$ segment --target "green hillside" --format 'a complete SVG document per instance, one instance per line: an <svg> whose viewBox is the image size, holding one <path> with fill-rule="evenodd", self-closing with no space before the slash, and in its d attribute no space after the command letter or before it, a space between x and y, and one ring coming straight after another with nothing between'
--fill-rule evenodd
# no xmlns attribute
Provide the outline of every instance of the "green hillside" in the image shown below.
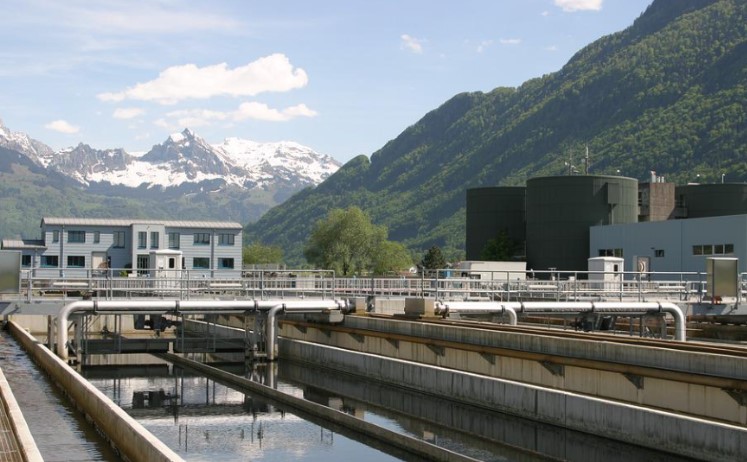
<svg viewBox="0 0 747 462"><path fill-rule="evenodd" d="M581 170L581 159L587 145L591 155L590 173L617 174L645 180L652 169L670 181L684 183L700 175L700 181L716 181L725 172L727 181L747 181L747 2L740 0L657 0L626 30L603 38L580 50L560 71L528 81L518 88L498 88L488 93L466 93L455 96L368 157L356 157L317 188L304 190L247 227L247 240L282 246L290 263L302 262L301 249L314 222L332 208L356 205L368 212L375 223L388 225L390 239L401 241L416 252L436 244L453 254L464 248L465 189L479 186L520 185L530 177L565 174L569 158Z"/></svg>

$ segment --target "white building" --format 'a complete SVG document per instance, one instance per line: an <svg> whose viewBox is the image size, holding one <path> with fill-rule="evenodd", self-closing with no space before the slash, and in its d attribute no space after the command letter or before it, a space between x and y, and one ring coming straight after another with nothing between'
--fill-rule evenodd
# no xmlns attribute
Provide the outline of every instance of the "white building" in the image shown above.
<svg viewBox="0 0 747 462"><path fill-rule="evenodd" d="M217 272L240 275L242 264L242 225L234 222L121 219L43 218L41 222L41 240L2 240L2 248L6 250L20 250L22 254L22 269L33 270L38 276L85 276L91 271L110 269L115 270L132 269L143 275L147 274L156 269L154 256L167 251L180 257L170 262L174 267L170 270L184 270L197 275L213 276Z"/></svg>
<svg viewBox="0 0 747 462"><path fill-rule="evenodd" d="M590 256L618 256L624 258L624 271L685 272L706 272L706 257L734 257L738 259L740 272L747 268L747 215L730 215L726 216L647 222L615 225L595 226L590 228Z"/></svg>

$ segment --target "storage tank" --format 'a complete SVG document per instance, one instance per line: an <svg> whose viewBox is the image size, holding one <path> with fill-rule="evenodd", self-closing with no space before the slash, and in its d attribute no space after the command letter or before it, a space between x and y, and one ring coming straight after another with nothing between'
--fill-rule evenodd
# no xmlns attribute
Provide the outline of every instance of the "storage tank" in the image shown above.
<svg viewBox="0 0 747 462"><path fill-rule="evenodd" d="M505 231L509 239L517 243L519 254L524 254L526 236L525 229L525 203L526 187L520 186L508 186L504 187L488 187L468 189L466 197L466 260L481 260L481 253L488 241L496 238L501 231Z"/></svg>
<svg viewBox="0 0 747 462"><path fill-rule="evenodd" d="M685 218L696 218L747 214L747 184L739 183L726 183L724 184L700 184L676 186L675 193L677 205L685 210Z"/></svg>
<svg viewBox="0 0 747 462"><path fill-rule="evenodd" d="M536 270L546 270L552 268L559 270L586 271L589 257L589 226L632 223L637 222L638 208L638 181L633 178L617 176L587 175L569 176L540 177L527 180L526 203L526 231L527 267Z"/></svg>

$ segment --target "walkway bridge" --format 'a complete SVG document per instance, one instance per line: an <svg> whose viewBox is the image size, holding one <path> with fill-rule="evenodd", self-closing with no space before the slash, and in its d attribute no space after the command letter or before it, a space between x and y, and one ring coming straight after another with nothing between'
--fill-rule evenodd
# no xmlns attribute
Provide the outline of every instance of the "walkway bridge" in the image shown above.
<svg viewBox="0 0 747 462"><path fill-rule="evenodd" d="M312 316L324 322L341 322L345 310L375 311L378 304L411 298L432 299L440 303L497 303L501 313L519 311L520 316L528 316L532 303L547 302L542 316L552 315L557 305L559 317L598 318L603 304L612 302L628 307L650 307L658 303L659 309L626 310L629 316L662 315L662 304L676 304L686 316L702 316L739 323L747 321L747 311L740 306L747 289L747 276L743 272L738 281L739 292L731 299L710 297L705 273L572 272L544 271L473 273L468 271L440 270L416 276L384 277L339 277L332 271L289 270L285 271L218 271L210 278L184 271L174 278L154 278L116 270L77 269L63 273L29 270L20 273L17 293L1 295L0 314L6 316L37 316L35 323L47 323L39 331L47 331L47 341L65 359L69 355L138 352L244 352L256 359L275 359L275 315L291 312ZM244 338L220 339L209 328L199 336L188 336L179 328L187 320L201 319L211 325L218 315L242 317ZM459 310L452 309L430 314L456 316ZM75 325L73 340L68 342L69 321ZM177 327L177 335L159 335L171 327Z"/></svg>

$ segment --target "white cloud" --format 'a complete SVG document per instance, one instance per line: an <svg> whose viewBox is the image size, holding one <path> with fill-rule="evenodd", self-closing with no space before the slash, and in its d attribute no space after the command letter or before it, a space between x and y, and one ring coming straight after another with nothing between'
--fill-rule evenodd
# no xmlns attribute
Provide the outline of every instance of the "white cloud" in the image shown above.
<svg viewBox="0 0 747 462"><path fill-rule="evenodd" d="M118 102L127 99L146 101L154 101L160 104L172 104L187 99L206 99L217 96L253 96L265 92L284 92L306 86L308 82L307 73L302 69L293 67L288 58L282 54L273 54L237 68L229 69L226 63L208 66L200 68L193 64L170 67L161 72L155 80L139 84L120 92L110 92L97 95L101 101Z"/></svg>
<svg viewBox="0 0 747 462"><path fill-rule="evenodd" d="M541 13L541 16L546 17L550 15L549 11L545 10Z"/></svg>
<svg viewBox="0 0 747 462"><path fill-rule="evenodd" d="M601 10L603 0L554 0L554 4L559 7L566 12L573 12L587 10L594 10L596 11Z"/></svg>
<svg viewBox="0 0 747 462"><path fill-rule="evenodd" d="M481 53L488 47L493 44L493 40L483 40L483 41L479 43L476 49L476 53Z"/></svg>
<svg viewBox="0 0 747 462"><path fill-rule="evenodd" d="M310 109L305 104L301 104L280 110L270 108L266 105L262 103L252 102L247 102L240 105L237 112L233 112L234 120L240 121L248 118L253 119L269 121L287 121L299 117L313 117L317 115L317 112Z"/></svg>
<svg viewBox="0 0 747 462"><path fill-rule="evenodd" d="M144 109L139 108L118 108L113 112L113 117L117 119L131 119L139 116L145 113Z"/></svg>
<svg viewBox="0 0 747 462"><path fill-rule="evenodd" d="M264 103L254 102L244 102L234 111L216 111L204 109L197 109L173 111L166 114L164 118L154 121L157 126L171 130L187 127L193 128L211 125L216 122L238 122L249 119L277 122L288 121L300 117L313 117L319 114L304 104L300 104L282 109L271 108Z"/></svg>
<svg viewBox="0 0 747 462"><path fill-rule="evenodd" d="M545 47L545 50L549 51L554 52L558 50L558 47L555 45L552 45Z"/></svg>
<svg viewBox="0 0 747 462"><path fill-rule="evenodd" d="M521 39L515 38L510 38L506 39L502 38L498 41L504 45L517 45L521 43Z"/></svg>
<svg viewBox="0 0 747 462"><path fill-rule="evenodd" d="M75 126L64 120L55 120L45 125L45 128L62 133L69 134L79 133L79 127Z"/></svg>
<svg viewBox="0 0 747 462"><path fill-rule="evenodd" d="M423 51L423 46L422 44L423 40L413 37L407 34L401 35L402 45L403 48L420 55Z"/></svg>

